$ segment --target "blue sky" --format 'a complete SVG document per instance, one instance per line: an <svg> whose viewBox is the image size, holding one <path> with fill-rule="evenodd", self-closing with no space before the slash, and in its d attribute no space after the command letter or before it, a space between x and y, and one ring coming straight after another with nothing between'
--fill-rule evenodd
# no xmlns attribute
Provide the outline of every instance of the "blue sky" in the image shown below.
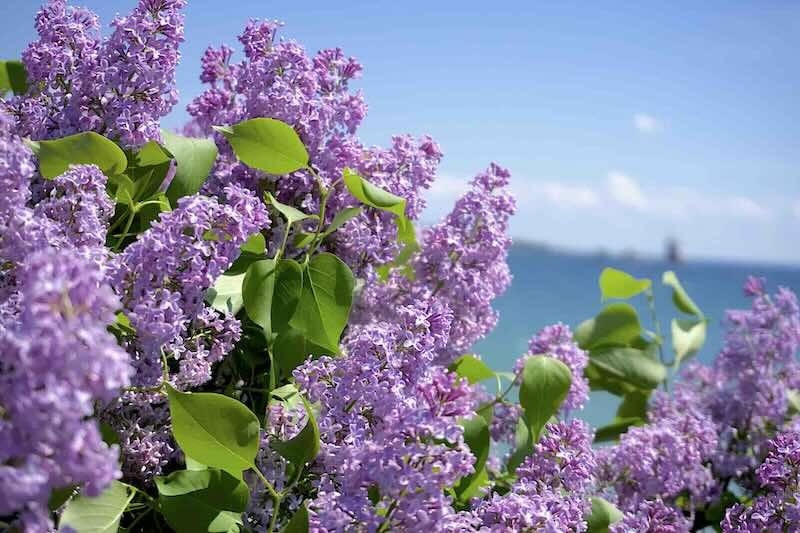
<svg viewBox="0 0 800 533"><path fill-rule="evenodd" d="M796 66L800 43L800 4L793 2L496 2L405 1L295 2L193 0L187 10L186 41L178 77L183 100L166 124L179 126L185 119L184 105L203 88L198 80L200 54L208 44L237 45L236 37L249 17L280 19L287 24L281 35L303 42L310 51L336 46L359 58L366 68L358 85L365 93L371 109L360 133L365 142L386 145L392 133L432 134L446 152L438 183L429 196L428 222L443 214L469 178L493 160L511 168L520 210L512 226L513 236L574 249L634 250L658 255L667 236L677 236L689 257L800 263L800 70ZM34 36L33 19L38 1L7 0L0 5L0 55L15 58ZM115 13L129 10L135 1L76 1L96 10L106 24Z"/></svg>

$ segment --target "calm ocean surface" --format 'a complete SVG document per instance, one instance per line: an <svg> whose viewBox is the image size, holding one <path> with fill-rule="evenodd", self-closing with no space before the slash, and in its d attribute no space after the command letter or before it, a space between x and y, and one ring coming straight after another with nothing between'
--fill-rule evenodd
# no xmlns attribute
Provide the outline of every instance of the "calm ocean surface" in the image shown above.
<svg viewBox="0 0 800 533"><path fill-rule="evenodd" d="M690 295L710 320L707 342L697 359L705 363L711 362L722 346L724 333L722 324L725 309L749 307L749 302L740 289L747 275L752 274L765 277L771 293L780 285L800 293L800 267L792 267L701 262L691 262L675 265L660 261L627 259L586 255L569 255L524 245L515 245L510 252L509 263L514 277L511 287L494 303L500 314L498 326L489 336L478 344L475 350L494 370L511 370L516 359L526 351L529 338L545 325L560 321L573 327L601 310L600 292L596 282L600 272L606 265L621 269L637 277L648 277L653 280L658 316L663 331L668 332L670 319L678 314L671 303L671 290L660 283L663 270L674 270ZM586 420L595 427L605 424L613 418L617 402L613 396L594 392L584 411L575 415ZM642 296L631 301L639 310L643 326L652 329Z"/></svg>

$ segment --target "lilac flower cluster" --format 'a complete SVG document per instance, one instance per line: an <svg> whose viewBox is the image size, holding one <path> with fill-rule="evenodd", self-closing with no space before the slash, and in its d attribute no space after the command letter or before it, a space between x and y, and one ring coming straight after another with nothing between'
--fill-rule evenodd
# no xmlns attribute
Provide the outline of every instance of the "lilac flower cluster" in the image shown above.
<svg viewBox="0 0 800 533"><path fill-rule="evenodd" d="M591 447L592 433L586 424L579 420L547 425L547 432L536 445L534 451L516 471L517 479L509 492L502 496L495 494L489 499L480 502L473 512L479 519L481 526L478 530L487 532L518 531L578 532L585 531L587 526L584 517L590 507L589 495L596 466L594 453Z"/></svg>
<svg viewBox="0 0 800 533"><path fill-rule="evenodd" d="M30 88L27 94L9 100L6 104L17 118L22 133L35 139L55 138L83 131L95 131L119 140L126 146L137 147L152 139L159 139L159 120L168 113L178 100L173 75L179 59L178 46L183 39L183 0L141 0L130 15L112 21L113 32L106 40L100 36L98 17L88 10L67 5L66 0L51 0L37 15L36 26L39 37L22 53Z"/></svg>
<svg viewBox="0 0 800 533"><path fill-rule="evenodd" d="M627 512L621 521L611 525L609 529L610 533L685 533L690 531L691 525L681 512L675 508L667 505L660 499L654 500L644 500L639 503L633 512Z"/></svg>
<svg viewBox="0 0 800 533"><path fill-rule="evenodd" d="M81 484L86 495L95 495L120 474L117 465L117 449L104 444L93 415L95 402L110 402L128 382L130 369L127 355L106 330L119 303L98 266L71 251L46 250L29 255L19 272L19 313L0 324L0 410L0 492L0 516L20 512L22 522L34 531L49 519L47 504L51 490Z"/></svg>
<svg viewBox="0 0 800 533"><path fill-rule="evenodd" d="M750 506L739 504L729 508L722 523L723 532L730 533L779 532L798 530L800 526L800 433L792 431L779 434L767 444L768 452L766 458L757 471L757 477L763 493L756 497Z"/></svg>
<svg viewBox="0 0 800 533"><path fill-rule="evenodd" d="M636 514L643 501L659 501L672 504L678 496L687 494L691 509L706 502L715 485L712 473L706 464L716 450L718 439L712 420L703 412L689 402L657 392L649 416L648 426L630 428L615 446L598 451L598 480L600 484L613 490L621 509Z"/></svg>
<svg viewBox="0 0 800 533"><path fill-rule="evenodd" d="M181 367L174 379L179 387L197 386L210 379L211 364L221 359L239 337L239 322L230 315L221 319L203 303L204 293L233 262L239 253L239 247L253 234L268 226L269 222L264 206L247 191L233 185L225 189L227 204L222 204L214 199L198 195L182 198L174 211L166 213L115 259L110 276L119 294L126 313L137 335L131 347L136 371L135 383L144 387L159 384L163 369L161 361L162 354L178 361Z"/></svg>
<svg viewBox="0 0 800 533"><path fill-rule="evenodd" d="M366 321L379 317L391 319L394 305L423 300L435 301L452 308L454 315L448 345L437 357L436 363L447 364L463 353L495 327L498 315L491 305L492 301L508 287L511 277L506 258L511 241L507 235L508 221L515 208L513 199L506 189L510 173L493 163L488 170L476 176L471 182L471 189L457 201L452 212L441 222L425 230L422 235L421 249L411 262L414 274L412 281L397 270L387 283L370 283L365 287L360 301L356 321Z"/></svg>
<svg viewBox="0 0 800 533"><path fill-rule="evenodd" d="M313 513L312 528L316 531L339 531L351 529L359 524L369 530L388 528L395 530L434 528L454 512L443 490L471 472L473 457L464 444L458 418L470 414L475 407L469 386L440 367L431 366L436 352L445 346L452 315L445 310L435 307L418 306L401 309L399 323L379 323L352 329L343 345L346 356L339 359L324 357L307 363L294 372L297 383L313 402L319 402L321 409L319 423L322 440L322 449L317 461L322 472L316 497L308 504Z"/></svg>
<svg viewBox="0 0 800 533"><path fill-rule="evenodd" d="M225 188L226 204L198 195L182 198L174 211L165 214L114 259L110 267L110 277L135 334L124 341L135 371L132 381L137 386L146 387L160 384L165 371L161 358L177 361L176 368L166 369L174 386L186 389L204 384L211 378L213 364L223 359L241 335L240 322L230 314L221 315L203 302L205 292L239 255L240 246L253 234L270 226L264 205L247 191L237 186ZM123 471L135 478L151 479L174 457L175 447L171 440L168 412L162 396L150 393L128 393L103 415L119 434L123 450Z"/></svg>
<svg viewBox="0 0 800 533"><path fill-rule="evenodd" d="M580 349L574 340L571 329L566 324L558 323L544 328L530 340L528 354L517 361L514 371L515 375L519 377L528 359L538 355L545 355L557 359L565 364L570 369L572 376L572 384L562 407L565 412L583 408L584 403L588 398L589 388L588 381L584 376L584 369L588 363L588 355Z"/></svg>
<svg viewBox="0 0 800 533"><path fill-rule="evenodd" d="M728 331L723 349L710 368L695 364L688 367L677 392L690 398L708 412L716 426L720 437L720 446L713 460L715 473L723 477L735 477L740 484L748 485L753 478L753 472L764 455L764 448L776 428L782 428L789 420L789 390L800 388L800 364L795 357L800 346L800 310L795 293L782 287L772 297L767 293L763 279L750 278L745 286L745 293L753 299L752 308L748 310L732 310L727 313Z"/></svg>
<svg viewBox="0 0 800 533"><path fill-rule="evenodd" d="M312 164L326 187L331 187L325 222L329 222L342 208L359 205L340 181L344 168L351 167L375 185L382 187L407 200L406 215L414 221L425 205L420 193L430 186L442 155L436 143L426 135L417 140L407 135L393 137L390 149L364 147L354 134L367 112L362 93L350 91L350 82L360 75L362 67L355 59L345 56L339 48L322 50L312 58L295 41L275 41L280 22L251 20L238 38L244 49L245 59L232 64L233 50L226 46L208 49L203 56L201 80L211 86L187 107L193 121L187 126L187 132L198 135L210 135L212 125L233 124L249 118L264 117L276 118L293 126L306 146ZM355 272L370 275L375 266L391 261L399 251L394 215L369 208L333 235L325 246L344 260ZM320 197L315 178L305 169L282 177L267 176L238 162L226 140L220 134L215 134L220 156L205 186L206 193L218 194L227 183L238 183L253 190L263 187L274 188L277 199L309 212L318 212Z"/></svg>

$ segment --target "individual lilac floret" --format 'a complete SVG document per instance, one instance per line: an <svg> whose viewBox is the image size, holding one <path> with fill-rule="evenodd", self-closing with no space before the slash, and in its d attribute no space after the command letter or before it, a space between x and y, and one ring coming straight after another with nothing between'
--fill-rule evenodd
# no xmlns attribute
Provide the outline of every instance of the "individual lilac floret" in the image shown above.
<svg viewBox="0 0 800 533"><path fill-rule="evenodd" d="M602 485L613 488L616 492L621 510L634 510L643 500L660 499L670 502L680 494L688 493L690 505L701 505L705 502L714 486L713 476L707 464L718 444L716 431L711 418L689 402L681 401L658 392L649 415L650 423L645 426L631 428L621 436L618 445L598 451L598 478Z"/></svg>
<svg viewBox="0 0 800 533"><path fill-rule="evenodd" d="M596 466L594 454L591 448L592 435L587 425L579 420L547 425L547 432L535 446L535 450L516 471L517 479L510 492L502 496L494 494L491 499L479 503L474 512L483 525L480 531L586 531L584 516L590 508L588 493L593 481L593 472Z"/></svg>
<svg viewBox="0 0 800 533"><path fill-rule="evenodd" d="M768 452L767 457L757 471L757 476L761 486L761 495L757 496L749 507L739 504L729 508L721 525L725 533L775 532L794 531L800 529L800 433L792 431L779 434L767 444Z"/></svg>
<svg viewBox="0 0 800 533"><path fill-rule="evenodd" d="M473 471L473 457L464 443L459 418L471 414L475 406L469 386L440 367L431 367L435 353L446 344L449 319L441 309L419 306L401 309L397 323L381 323L352 327L343 343L344 357L335 359L327 357L305 363L294 372L297 383L309 400L320 404L319 424L322 446L317 462L322 473L317 495L309 504L314 531L341 531L360 525L369 529L411 530L423 527L433 530L454 512L443 490Z"/></svg>
<svg viewBox="0 0 800 533"><path fill-rule="evenodd" d="M0 325L0 407L3 413L0 428L0 516L22 511L47 518L47 502L52 489L81 484L86 495L96 495L112 480L120 475L117 463L118 450L105 444L92 417L96 404L108 403L129 381L130 369L127 356L106 328L112 321L119 303L97 266L74 253L49 250L28 256L20 272L20 294L19 313L11 322Z"/></svg>
<svg viewBox="0 0 800 533"><path fill-rule="evenodd" d="M572 377L571 387L561 408L566 412L583 408L584 402L588 399L589 389L588 381L584 376L584 369L588 362L588 356L574 341L571 329L566 325L559 323L544 328L530 340L528 353L517 361L514 371L520 377L525 364L530 357L543 355L555 358L562 362L570 369Z"/></svg>
<svg viewBox="0 0 800 533"><path fill-rule="evenodd" d="M676 508L665 505L660 499L650 501L642 501L634 510L625 513L622 520L610 526L609 531L613 533L689 533L691 529L691 524Z"/></svg>

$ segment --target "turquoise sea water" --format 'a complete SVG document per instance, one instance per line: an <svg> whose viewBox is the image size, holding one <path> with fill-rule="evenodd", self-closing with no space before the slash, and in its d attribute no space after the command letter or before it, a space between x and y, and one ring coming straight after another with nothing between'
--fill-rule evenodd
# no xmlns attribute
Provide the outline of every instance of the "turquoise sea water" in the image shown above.
<svg viewBox="0 0 800 533"><path fill-rule="evenodd" d="M663 331L668 332L670 319L678 314L671 303L671 290L660 283L663 270L674 270L690 295L710 319L709 330L705 346L697 357L703 362L709 363L722 346L724 331L722 323L725 309L749 307L749 300L743 296L741 286L749 273L765 277L771 292L781 285L800 293L800 267L790 267L702 262L688 262L676 265L660 261L610 258L601 256L564 254L526 245L514 245L508 257L514 279L508 291L494 302L500 313L499 325L487 338L477 344L475 350L494 370L511 370L516 359L527 350L528 340L543 326L560 321L573 327L601 310L600 292L596 282L600 271L607 266L622 269L638 277L650 277L654 282L657 312ZM604 393L594 393L583 412L575 414L597 427L610 421L616 408L617 399ZM642 296L632 301L639 310L644 327L652 328Z"/></svg>

